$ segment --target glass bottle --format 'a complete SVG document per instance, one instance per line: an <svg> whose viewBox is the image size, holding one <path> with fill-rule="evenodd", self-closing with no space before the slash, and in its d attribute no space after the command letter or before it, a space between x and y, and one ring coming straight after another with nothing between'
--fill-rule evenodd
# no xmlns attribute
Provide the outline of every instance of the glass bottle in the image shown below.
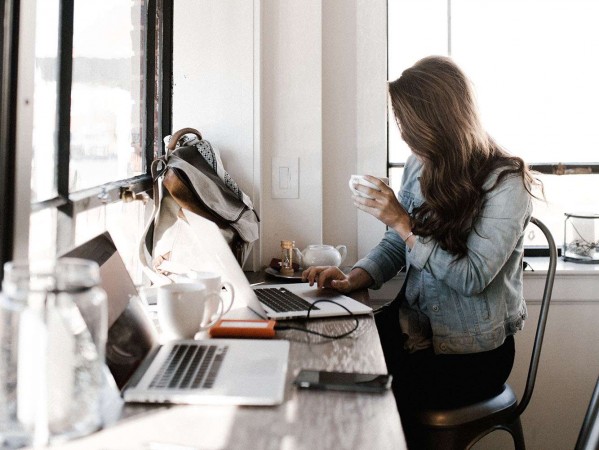
<svg viewBox="0 0 599 450"><path fill-rule="evenodd" d="M104 369L107 322L106 293L99 287L100 277L98 263L76 258L64 258L35 264L6 263L0 311L0 400L4 406L0 415L0 443L9 449L25 445L40 446L87 434L101 427L101 396L104 379Z"/></svg>

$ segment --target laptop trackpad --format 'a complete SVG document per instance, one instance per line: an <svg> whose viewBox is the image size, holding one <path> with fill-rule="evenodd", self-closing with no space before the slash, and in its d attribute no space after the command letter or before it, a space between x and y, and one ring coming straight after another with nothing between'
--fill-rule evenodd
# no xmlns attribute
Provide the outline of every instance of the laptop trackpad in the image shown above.
<svg viewBox="0 0 599 450"><path fill-rule="evenodd" d="M277 359L273 358L264 358L251 361L243 361L234 365L239 368L244 377L268 377L272 376L273 368L277 368Z"/></svg>

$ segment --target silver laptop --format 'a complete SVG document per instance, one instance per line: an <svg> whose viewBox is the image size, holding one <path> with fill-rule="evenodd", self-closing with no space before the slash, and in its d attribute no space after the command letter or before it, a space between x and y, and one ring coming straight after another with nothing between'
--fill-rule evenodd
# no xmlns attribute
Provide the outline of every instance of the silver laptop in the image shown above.
<svg viewBox="0 0 599 450"><path fill-rule="evenodd" d="M194 231L195 242L191 245L176 243L171 252L173 260L177 260L177 256L186 261L194 260L194 265L191 269L198 271L210 271L219 273L223 279L231 283L235 290L235 303L228 316L236 318L247 307L260 317L278 320L304 318L308 317L308 310L311 304L316 303L310 310L308 318L318 318L339 316L368 314L372 312L371 307L331 289L318 289L305 283L262 285L251 286L217 226L213 222L184 209L185 218ZM161 264L160 268L168 272L181 273L188 269L166 261ZM287 297L284 304L273 297ZM187 252L195 252L192 254L184 254ZM327 300L321 303L317 300Z"/></svg>
<svg viewBox="0 0 599 450"><path fill-rule="evenodd" d="M109 326L106 353L107 364L126 402L141 402L203 404L272 405L283 403L289 348L289 342L281 340L252 340L218 339L173 341L160 343L153 321L139 297L135 286L109 234L105 233L63 255L94 260L100 265L102 287L107 291L109 316Z"/></svg>

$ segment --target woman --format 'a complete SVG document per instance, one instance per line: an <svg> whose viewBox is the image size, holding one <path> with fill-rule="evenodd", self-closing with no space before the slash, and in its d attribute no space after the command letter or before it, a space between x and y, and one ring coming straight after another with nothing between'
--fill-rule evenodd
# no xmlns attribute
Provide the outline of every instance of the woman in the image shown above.
<svg viewBox="0 0 599 450"><path fill-rule="evenodd" d="M389 85L390 99L401 135L413 153L406 162L398 199L389 187L376 178L366 176L379 190L356 184L356 189L373 198L353 196L355 206L379 219L389 228L381 242L346 275L334 267L311 267L303 273L304 279L321 287L331 287L345 293L366 287L377 289L406 265L406 282L397 298L375 316L389 371L394 375L393 388L404 423L420 406L453 407L489 397L498 392L510 373L514 358L514 335L522 326L527 314L522 292L523 234L531 216L531 187L534 181L524 162L501 149L482 128L468 79L452 60L445 57L428 57L419 61Z"/></svg>

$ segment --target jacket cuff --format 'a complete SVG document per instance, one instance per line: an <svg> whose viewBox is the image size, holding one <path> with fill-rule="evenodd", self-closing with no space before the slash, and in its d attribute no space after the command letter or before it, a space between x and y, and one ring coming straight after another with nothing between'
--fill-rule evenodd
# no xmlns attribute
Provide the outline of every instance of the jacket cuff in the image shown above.
<svg viewBox="0 0 599 450"><path fill-rule="evenodd" d="M367 288L371 289L379 289L383 285L384 281L383 275L377 264L373 260L366 258L362 258L351 268L360 268L364 270L371 276L374 281L372 285Z"/></svg>
<svg viewBox="0 0 599 450"><path fill-rule="evenodd" d="M407 254L407 258L411 266L413 266L420 270L423 269L430 256L433 251L436 244L432 239L424 239L420 237L417 237L411 251Z"/></svg>

